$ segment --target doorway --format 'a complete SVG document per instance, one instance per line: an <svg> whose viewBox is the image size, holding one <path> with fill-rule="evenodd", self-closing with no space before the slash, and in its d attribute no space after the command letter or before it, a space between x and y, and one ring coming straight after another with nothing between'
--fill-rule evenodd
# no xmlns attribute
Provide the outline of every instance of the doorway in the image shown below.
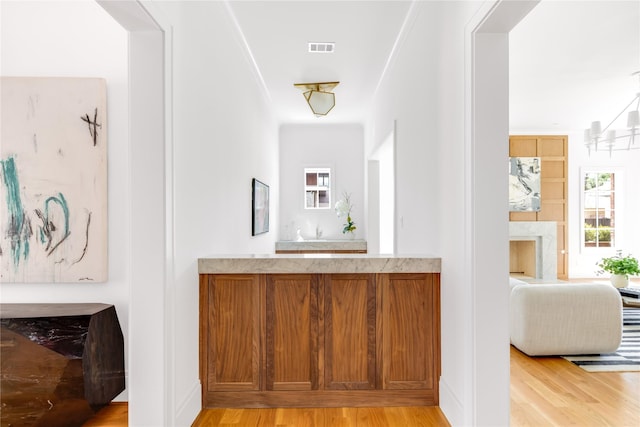
<svg viewBox="0 0 640 427"><path fill-rule="evenodd" d="M393 128L370 157L368 166L369 174L369 213L369 225L368 248L369 253L388 254L396 253L395 206L395 141L396 135L394 122Z"/></svg>

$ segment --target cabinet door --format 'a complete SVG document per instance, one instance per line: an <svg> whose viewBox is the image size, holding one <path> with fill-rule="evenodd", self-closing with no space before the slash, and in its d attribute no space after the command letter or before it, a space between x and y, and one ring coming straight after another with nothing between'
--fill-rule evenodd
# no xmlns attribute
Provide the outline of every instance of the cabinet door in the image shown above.
<svg viewBox="0 0 640 427"><path fill-rule="evenodd" d="M323 276L324 290L324 368L326 389L375 389L376 304L375 291L375 276L371 274L332 274Z"/></svg>
<svg viewBox="0 0 640 427"><path fill-rule="evenodd" d="M266 390L318 390L318 275L302 274L269 274L267 278L266 301Z"/></svg>
<svg viewBox="0 0 640 427"><path fill-rule="evenodd" d="M378 276L381 284L382 312L382 385L383 389L437 389L437 382L439 374L439 331L440 327L439 316L439 282L435 274L387 274Z"/></svg>
<svg viewBox="0 0 640 427"><path fill-rule="evenodd" d="M201 308L201 313L203 325L201 339L201 355L203 374L207 391L235 391L260 390L260 288L258 275L204 275L201 290L203 294L201 300L206 302Z"/></svg>

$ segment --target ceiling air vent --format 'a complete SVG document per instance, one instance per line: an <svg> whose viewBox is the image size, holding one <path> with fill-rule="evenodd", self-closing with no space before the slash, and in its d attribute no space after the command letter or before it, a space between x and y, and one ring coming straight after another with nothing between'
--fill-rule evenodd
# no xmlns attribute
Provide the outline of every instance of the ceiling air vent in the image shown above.
<svg viewBox="0 0 640 427"><path fill-rule="evenodd" d="M333 53L335 49L335 43L333 42L309 42L308 44L310 53Z"/></svg>

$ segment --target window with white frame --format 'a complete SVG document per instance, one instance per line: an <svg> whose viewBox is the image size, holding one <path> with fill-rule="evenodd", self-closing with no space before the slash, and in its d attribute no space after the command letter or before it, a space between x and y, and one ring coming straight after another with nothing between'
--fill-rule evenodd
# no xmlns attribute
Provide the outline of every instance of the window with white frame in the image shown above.
<svg viewBox="0 0 640 427"><path fill-rule="evenodd" d="M619 190L616 186L617 173L612 170L603 169L583 172L582 177L582 213L583 219L582 226L583 248L612 248L616 246L616 233L618 229L617 217L619 213L616 199L621 197Z"/></svg>
<svg viewBox="0 0 640 427"><path fill-rule="evenodd" d="M305 168L304 173L305 209L327 209L331 207L331 173L330 168Z"/></svg>

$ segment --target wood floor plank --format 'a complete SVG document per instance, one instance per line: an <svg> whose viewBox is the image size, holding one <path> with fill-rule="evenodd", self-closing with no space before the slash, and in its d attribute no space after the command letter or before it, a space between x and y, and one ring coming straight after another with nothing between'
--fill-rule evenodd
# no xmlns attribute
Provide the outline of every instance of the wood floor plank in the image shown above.
<svg viewBox="0 0 640 427"><path fill-rule="evenodd" d="M93 417L84 424L83 427L127 427L128 423L128 402L112 402L111 404L103 408Z"/></svg>
<svg viewBox="0 0 640 427"><path fill-rule="evenodd" d="M389 422L386 416L386 414L383 408L359 408L357 414L356 422L355 425L362 425L374 427L384 427L389 425Z"/></svg>
<svg viewBox="0 0 640 427"><path fill-rule="evenodd" d="M596 426L640 426L640 413L637 409L640 405L640 373L632 372L617 372L589 373L559 357L529 357L512 347L511 352L511 426L563 425Z"/></svg>
<svg viewBox="0 0 640 427"><path fill-rule="evenodd" d="M511 347L511 427L563 426L598 427L640 426L640 372L615 372L589 373L559 357L529 357ZM418 407L350 408L339 408L204 409L193 423L193 427L219 427L223 426L244 427L337 427L450 426L439 407ZM126 403L119 402L111 404L86 423L84 427L127 427L128 408Z"/></svg>

